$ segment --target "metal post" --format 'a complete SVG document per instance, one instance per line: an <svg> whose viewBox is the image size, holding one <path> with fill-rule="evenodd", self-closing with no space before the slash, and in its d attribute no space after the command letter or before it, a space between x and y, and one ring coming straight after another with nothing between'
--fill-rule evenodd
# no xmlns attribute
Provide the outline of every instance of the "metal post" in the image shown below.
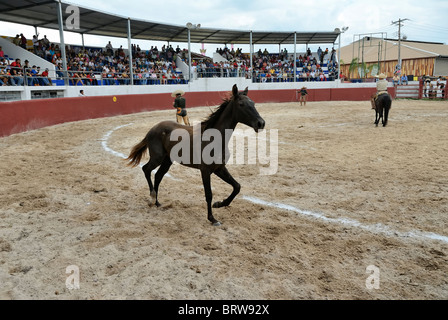
<svg viewBox="0 0 448 320"><path fill-rule="evenodd" d="M250 80L251 78L253 82L253 49L252 40L253 42L252 37L252 31L250 31Z"/></svg>
<svg viewBox="0 0 448 320"><path fill-rule="evenodd" d="M190 83L191 79L191 53L190 36L190 28L187 28L188 34L188 64L189 68L188 73L188 80Z"/></svg>
<svg viewBox="0 0 448 320"><path fill-rule="evenodd" d="M361 64L362 76L360 75L361 80L363 77L364 79L365 74L365 70L364 65L365 67L364 60L364 55L365 41L365 37L363 37L362 48L362 57L361 55L362 59ZM358 75L360 70L359 67L358 65L358 67Z"/></svg>
<svg viewBox="0 0 448 320"><path fill-rule="evenodd" d="M339 34L338 53L338 79L341 83L341 66L340 59L341 61L340 57L341 43L341 33L342 35L341 31Z"/></svg>
<svg viewBox="0 0 448 320"><path fill-rule="evenodd" d="M384 55L383 64L381 65L386 66L387 50L387 43L386 41L385 43L383 38L384 48L384 53L385 51ZM386 40L387 38L387 32L386 34Z"/></svg>
<svg viewBox="0 0 448 320"><path fill-rule="evenodd" d="M253 70L253 58L254 52L252 44L252 29L249 34L249 42L250 50L249 48L250 56L250 69L249 67L250 72L249 73L250 79L252 79L252 83L254 81L253 78L254 71Z"/></svg>
<svg viewBox="0 0 448 320"><path fill-rule="evenodd" d="M297 80L297 65L296 61L297 59L296 46L297 38L297 34L298 33L294 32L294 60L293 62L294 78L293 82L296 82Z"/></svg>
<svg viewBox="0 0 448 320"><path fill-rule="evenodd" d="M341 70L341 59L340 55L341 45L341 41L342 33L344 33L347 29L348 31L348 27L342 27L342 30L339 30L339 35L338 52L338 79L340 82ZM354 51L354 46L353 49ZM354 53L353 54L354 56Z"/></svg>
<svg viewBox="0 0 448 320"><path fill-rule="evenodd" d="M67 64L66 55L64 37L63 23L62 14L62 5L61 0L59 0L58 3L58 9L57 13L58 17L58 21L60 37L60 41L61 57L64 71L62 72L64 76L64 84L67 85L68 83L68 74L67 69L68 71Z"/></svg>
<svg viewBox="0 0 448 320"><path fill-rule="evenodd" d="M380 74L380 65L381 67L380 60L382 49L382 45L381 47L382 43L380 42L378 42L378 62L377 67L378 65L378 70L377 74Z"/></svg>
<svg viewBox="0 0 448 320"><path fill-rule="evenodd" d="M400 70L401 68L401 19L399 19L398 28L398 63Z"/></svg>
<svg viewBox="0 0 448 320"><path fill-rule="evenodd" d="M130 78L130 84L132 85L134 84L133 71L133 62L132 53L131 34L131 20L128 16L128 42L129 60Z"/></svg>
<svg viewBox="0 0 448 320"><path fill-rule="evenodd" d="M197 29L201 27L201 25L199 24L193 24L190 22L189 21L186 25L187 29L188 39L188 64L189 68L188 73L188 80L189 82L192 81L192 74L191 70L192 66L191 51L191 29Z"/></svg>

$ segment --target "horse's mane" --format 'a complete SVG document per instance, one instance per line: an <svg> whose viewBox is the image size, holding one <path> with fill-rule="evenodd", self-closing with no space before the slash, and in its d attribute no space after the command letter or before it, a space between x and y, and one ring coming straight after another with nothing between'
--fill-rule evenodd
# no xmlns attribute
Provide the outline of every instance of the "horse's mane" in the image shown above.
<svg viewBox="0 0 448 320"><path fill-rule="evenodd" d="M208 116L208 118L201 122L201 128L205 130L214 127L219 118L222 114L231 100L232 99L226 98L219 107Z"/></svg>

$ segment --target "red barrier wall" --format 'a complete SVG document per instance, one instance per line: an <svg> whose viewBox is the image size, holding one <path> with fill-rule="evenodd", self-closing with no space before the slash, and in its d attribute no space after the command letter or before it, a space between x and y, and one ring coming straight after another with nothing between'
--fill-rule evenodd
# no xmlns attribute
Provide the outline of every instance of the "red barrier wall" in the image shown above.
<svg viewBox="0 0 448 320"><path fill-rule="evenodd" d="M50 99L41 99L0 103L0 137L62 123L90 119L157 110L172 109L173 99L170 94L164 93L162 94L122 95L114 96L104 96ZM340 89L309 89L308 101L334 101L338 100L357 101L369 100L376 88L360 88ZM249 91L250 98L257 103L282 102L292 102L297 101L297 90L259 90ZM215 106L220 104L224 98L229 95L230 91L221 92L186 92L187 107L208 106ZM394 88L389 88L390 93L394 97Z"/></svg>

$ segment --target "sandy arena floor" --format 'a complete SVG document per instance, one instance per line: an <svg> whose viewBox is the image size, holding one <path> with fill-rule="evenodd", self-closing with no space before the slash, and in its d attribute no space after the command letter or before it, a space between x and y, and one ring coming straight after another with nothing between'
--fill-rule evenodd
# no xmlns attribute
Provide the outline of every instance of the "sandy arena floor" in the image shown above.
<svg viewBox="0 0 448 320"><path fill-rule="evenodd" d="M298 103L261 104L257 107L269 130L278 129L278 171L273 175L261 175L257 164L230 165L229 170L243 188L230 207L213 210L215 217L224 224L213 228L206 218L206 205L199 171L175 164L161 183L159 197L162 207L158 208L151 204L147 184L141 169L127 167L124 160L133 145L141 140L152 125L162 120L174 119L174 110L161 111L70 123L0 138L0 299L355 299L448 299L448 102L399 100L393 102L387 127L374 127L374 113L367 102L312 102L301 108ZM68 265L79 267L80 288L71 290L66 287ZM213 176L214 200L223 200L231 191L231 187ZM211 112L207 106L188 110L192 121L202 120ZM365 283L379 285L370 289Z"/></svg>

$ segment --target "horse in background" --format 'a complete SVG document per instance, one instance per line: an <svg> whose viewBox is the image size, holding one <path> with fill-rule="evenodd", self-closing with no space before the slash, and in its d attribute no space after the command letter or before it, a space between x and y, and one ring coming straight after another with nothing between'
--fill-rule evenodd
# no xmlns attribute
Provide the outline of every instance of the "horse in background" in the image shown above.
<svg viewBox="0 0 448 320"><path fill-rule="evenodd" d="M374 123L377 127L381 118L383 127L387 126L389 112L391 107L392 101L390 94L386 93L379 95L374 102L375 110L375 121Z"/></svg>

